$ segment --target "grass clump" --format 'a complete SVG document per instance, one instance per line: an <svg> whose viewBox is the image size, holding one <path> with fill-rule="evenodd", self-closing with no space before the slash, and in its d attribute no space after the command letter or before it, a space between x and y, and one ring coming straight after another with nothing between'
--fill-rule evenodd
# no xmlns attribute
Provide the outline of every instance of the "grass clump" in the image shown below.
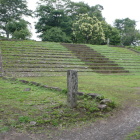
<svg viewBox="0 0 140 140"><path fill-rule="evenodd" d="M125 140L140 140L140 127L138 127L138 128L128 135L126 136Z"/></svg>

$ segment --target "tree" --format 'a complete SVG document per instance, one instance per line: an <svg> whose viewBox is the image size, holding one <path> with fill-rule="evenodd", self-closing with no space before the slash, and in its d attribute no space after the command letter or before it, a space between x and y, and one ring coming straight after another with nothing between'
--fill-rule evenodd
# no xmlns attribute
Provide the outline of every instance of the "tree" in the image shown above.
<svg viewBox="0 0 140 140"><path fill-rule="evenodd" d="M97 19L101 21L105 19L102 17L102 13L101 13L103 9L103 6L99 5L96 5L91 7L87 4L83 2L71 2L67 5L66 9L66 13L73 19L71 20L75 20L78 15L83 14L87 14L91 17L95 16Z"/></svg>
<svg viewBox="0 0 140 140"><path fill-rule="evenodd" d="M14 21L14 20L10 22L6 25L7 30L12 37L12 38L17 39L24 39L22 40L27 39L31 36L31 34L28 28L28 24L30 24L30 23L22 19L18 20L20 21Z"/></svg>
<svg viewBox="0 0 140 140"><path fill-rule="evenodd" d="M37 33L40 33L40 38L41 38L45 35L47 31L54 27L58 27L61 28L62 31L66 33L65 34L69 37L71 36L72 30L71 31L72 22L70 18L71 17L68 17L65 13L64 9L57 9L52 6L44 5L39 5L39 6L36 11L36 17L40 18L39 19L35 26L35 27L37 31Z"/></svg>
<svg viewBox="0 0 140 140"><path fill-rule="evenodd" d="M26 0L0 0L0 29L4 31L8 39L9 37L9 32L7 28L7 24L13 20L19 20L23 15L30 16L32 15L32 11L30 10L28 10Z"/></svg>
<svg viewBox="0 0 140 140"><path fill-rule="evenodd" d="M61 29L67 36L67 37L72 39L73 38L72 29L73 21L74 23L76 19L77 21L77 16L79 16L81 14L86 14L86 13L92 17L93 17L93 15L97 16L97 19L103 20L101 12L103 8L101 5L98 5L91 7L83 2L73 2L70 0L40 0L40 2L36 10L36 16L38 19L38 21L35 26L37 33L41 33L39 37L43 39L47 32L52 28L56 27ZM101 26L100 24L99 26ZM97 42L97 39L96 40Z"/></svg>
<svg viewBox="0 0 140 140"><path fill-rule="evenodd" d="M127 46L131 45L135 45L135 44L139 39L140 41L140 37L139 32L140 31L136 30L135 26L136 28L136 21L134 20L128 19L130 18L126 18L124 19L116 19L114 24L116 28L120 31L121 39L121 44Z"/></svg>
<svg viewBox="0 0 140 140"><path fill-rule="evenodd" d="M47 31L43 34L42 39L44 41L59 42L66 42L70 43L71 42L69 38L66 36L65 32L63 32L61 28L55 27L53 27Z"/></svg>
<svg viewBox="0 0 140 140"><path fill-rule="evenodd" d="M90 6L89 5L84 3L85 2L70 2L68 6L67 4L66 11L67 15L68 15L73 19L71 20L75 20L78 15L80 14L84 14L89 12L90 8Z"/></svg>
<svg viewBox="0 0 140 140"><path fill-rule="evenodd" d="M101 44L105 41L105 37L102 27L101 22L95 17L89 17L88 14L81 14L83 15L79 15L77 20L73 25L73 35L76 41L82 43L82 42L85 43L100 44Z"/></svg>
<svg viewBox="0 0 140 140"><path fill-rule="evenodd" d="M37 30L38 33L42 33L51 28L52 27L61 27L61 23L68 22L68 20L69 20L65 14L63 9L57 10L55 8L48 6L44 5L40 5L36 12L36 17L40 18L39 19L35 26Z"/></svg>
<svg viewBox="0 0 140 140"><path fill-rule="evenodd" d="M23 39L21 40L29 39L31 36L31 34L28 29L22 29L19 31L15 31L13 34L13 38L16 39Z"/></svg>
<svg viewBox="0 0 140 140"><path fill-rule="evenodd" d="M105 41L106 44L108 39L109 39L109 44L112 45L120 45L120 43L121 39L120 41L121 38L119 30L117 28L113 27L106 22L104 21L102 21L102 26L105 36L106 43Z"/></svg>

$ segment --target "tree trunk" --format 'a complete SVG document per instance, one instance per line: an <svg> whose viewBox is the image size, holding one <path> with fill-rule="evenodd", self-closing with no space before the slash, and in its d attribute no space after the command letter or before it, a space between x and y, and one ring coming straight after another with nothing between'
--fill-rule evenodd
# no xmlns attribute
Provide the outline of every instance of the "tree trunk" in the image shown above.
<svg viewBox="0 0 140 140"><path fill-rule="evenodd" d="M6 31L6 36L8 40L9 38L9 31Z"/></svg>

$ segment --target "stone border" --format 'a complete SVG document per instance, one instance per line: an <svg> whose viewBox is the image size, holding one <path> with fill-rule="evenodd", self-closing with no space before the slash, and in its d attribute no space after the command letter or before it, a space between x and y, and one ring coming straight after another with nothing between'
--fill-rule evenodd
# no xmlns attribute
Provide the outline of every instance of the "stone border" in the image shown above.
<svg viewBox="0 0 140 140"><path fill-rule="evenodd" d="M46 85L43 85L40 83L35 82L31 81L31 82L24 80L18 80L15 78L11 78L3 77L4 81L5 80L18 81L25 84L30 84L35 86L42 87L48 89L57 91L62 92L63 90L59 88L55 87L51 87Z"/></svg>
<svg viewBox="0 0 140 140"><path fill-rule="evenodd" d="M109 104L113 103L111 100L103 98L105 97L101 95L96 93L90 93L86 94L82 92L77 92L77 95L80 96L90 97L90 98L98 101L99 102L98 107L100 110L108 109L106 108L109 107ZM52 87L45 85L43 85L40 83L35 82L31 81L31 82L24 80L17 80L16 78L12 78L2 77L4 81L5 80L16 81L20 82L24 84L30 84L35 86L44 88L49 90L60 91L58 92L63 92L65 91L60 88L56 87Z"/></svg>

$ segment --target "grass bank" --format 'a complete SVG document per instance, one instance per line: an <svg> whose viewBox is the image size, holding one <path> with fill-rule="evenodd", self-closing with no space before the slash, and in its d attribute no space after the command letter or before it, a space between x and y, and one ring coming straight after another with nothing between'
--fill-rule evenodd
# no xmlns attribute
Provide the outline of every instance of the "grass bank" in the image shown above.
<svg viewBox="0 0 140 140"><path fill-rule="evenodd" d="M23 84L18 81L14 81L4 80L0 77L0 99L1 97L0 104L0 131L2 132L14 129L21 131L38 132L42 132L44 129L46 133L47 132L51 130L53 130L67 128L73 125L78 126L81 124L87 123L89 122L93 122L98 118L102 117L106 115L106 112L110 111L111 107L104 111L98 109L98 102L88 97L83 97L83 96L78 98L78 105L76 108L72 109L68 107L66 102L67 98L65 93L58 92L51 90L47 90L41 87L35 87L37 86Z"/></svg>
<svg viewBox="0 0 140 140"><path fill-rule="evenodd" d="M79 90L80 92L91 93L98 93L102 95L106 98L108 98L114 101L118 104L122 105L129 102L129 100L134 101L140 96L139 94L137 94L138 87L140 87L140 75L109 75L90 73L89 74L87 73L80 75L80 72L78 77L79 85ZM66 76L54 76L50 77L40 77L42 78L34 77L25 77L20 79L22 79L30 81L33 81L48 85L49 86L53 86L65 89L67 88L67 83Z"/></svg>

